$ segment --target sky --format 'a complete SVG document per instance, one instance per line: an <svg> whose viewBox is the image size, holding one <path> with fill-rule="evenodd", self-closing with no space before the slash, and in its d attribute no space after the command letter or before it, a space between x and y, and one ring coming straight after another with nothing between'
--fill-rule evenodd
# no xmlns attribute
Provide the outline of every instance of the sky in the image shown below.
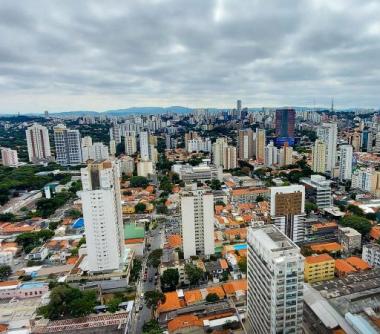
<svg viewBox="0 0 380 334"><path fill-rule="evenodd" d="M68 0L1 0L0 8L0 113L21 113L49 111L90 110L100 111L135 106L164 106L179 105L187 107L234 107L237 99L241 99L244 106L252 107L273 106L329 106L333 97L337 108L356 107L380 107L380 1L360 0L201 0L130 0L126 1Z"/></svg>

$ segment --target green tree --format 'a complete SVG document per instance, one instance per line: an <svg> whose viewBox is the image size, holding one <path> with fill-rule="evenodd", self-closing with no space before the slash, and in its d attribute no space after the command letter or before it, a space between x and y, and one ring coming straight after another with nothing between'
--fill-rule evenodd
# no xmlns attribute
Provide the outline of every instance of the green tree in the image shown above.
<svg viewBox="0 0 380 334"><path fill-rule="evenodd" d="M364 216L364 211L359 207L355 205L350 204L347 206L347 210L351 212L353 214L359 216Z"/></svg>
<svg viewBox="0 0 380 334"><path fill-rule="evenodd" d="M21 245L25 253L29 253L32 249L41 245L46 241L54 236L54 231L53 231L49 229L44 229L46 230L39 230L41 231L23 233L17 236L16 238L16 242Z"/></svg>
<svg viewBox="0 0 380 334"><path fill-rule="evenodd" d="M309 201L306 201L305 204L305 210L307 214L309 214L313 211L317 211L318 210L318 206L316 204Z"/></svg>
<svg viewBox="0 0 380 334"><path fill-rule="evenodd" d="M119 310L119 304L123 302L123 299L120 297L116 296L107 302L106 307L107 305L107 311L114 313Z"/></svg>
<svg viewBox="0 0 380 334"><path fill-rule="evenodd" d="M163 250L161 249L156 249L151 252L148 257L147 264L156 268L160 265L161 261L161 257L163 253Z"/></svg>
<svg viewBox="0 0 380 334"><path fill-rule="evenodd" d="M212 179L210 185L211 189L216 190L220 190L221 188L221 182L217 179Z"/></svg>
<svg viewBox="0 0 380 334"><path fill-rule="evenodd" d="M1 265L0 268L0 280L4 280L8 278L12 273L12 268L8 265Z"/></svg>
<svg viewBox="0 0 380 334"><path fill-rule="evenodd" d="M173 268L169 268L163 272L163 274L161 277L161 284L164 290L172 291L175 290L179 282L179 274L178 269Z"/></svg>
<svg viewBox="0 0 380 334"><path fill-rule="evenodd" d="M173 185L170 181L168 177L166 176L164 176L161 180L159 189L164 191L168 193L172 193Z"/></svg>
<svg viewBox="0 0 380 334"><path fill-rule="evenodd" d="M70 218L75 219L80 218L82 215L81 211L76 209L72 209L68 210L65 214L65 216Z"/></svg>
<svg viewBox="0 0 380 334"><path fill-rule="evenodd" d="M2 213L4 214L0 214L0 222L8 222L15 221L16 217L13 213Z"/></svg>
<svg viewBox="0 0 380 334"><path fill-rule="evenodd" d="M65 284L59 284L51 290L49 303L47 305L40 307L37 311L38 313L48 319L53 320L61 319L69 317L81 317L90 314L93 310L97 303L96 293L94 290L86 291L82 291L76 288L73 288Z"/></svg>
<svg viewBox="0 0 380 334"><path fill-rule="evenodd" d="M199 268L192 264L186 264L185 267L185 272L189 280L191 285L194 285L199 284L200 280L202 279L204 275L203 271Z"/></svg>
<svg viewBox="0 0 380 334"><path fill-rule="evenodd" d="M146 291L144 295L144 299L147 307L151 309L152 309L152 315L160 302L163 303L164 303L166 299L164 294L161 292L154 290L150 290L152 291Z"/></svg>
<svg viewBox="0 0 380 334"><path fill-rule="evenodd" d="M241 257L241 258L238 263L239 268L241 271L242 272L246 274L247 272L247 258L245 257Z"/></svg>
<svg viewBox="0 0 380 334"><path fill-rule="evenodd" d="M133 266L131 270L131 275L130 275L132 283L133 282L135 282L139 276L142 268L142 261L138 259L134 259L133 262Z"/></svg>
<svg viewBox="0 0 380 334"><path fill-rule="evenodd" d="M135 213L144 213L146 209L146 205L145 204L140 202L141 203L136 204L135 207Z"/></svg>
<svg viewBox="0 0 380 334"><path fill-rule="evenodd" d="M226 205L223 201L219 200L217 200L215 204L216 205L226 206Z"/></svg>
<svg viewBox="0 0 380 334"><path fill-rule="evenodd" d="M371 228L372 225L368 219L355 215L347 215L340 220L340 224L347 227L350 227L356 230L363 235L363 236L368 234L370 232Z"/></svg>
<svg viewBox="0 0 380 334"><path fill-rule="evenodd" d="M206 297L206 301L212 303L219 301L220 298L219 297L216 293L209 293Z"/></svg>
<svg viewBox="0 0 380 334"><path fill-rule="evenodd" d="M149 321L144 323L143 328L143 334L162 334L163 332L163 331L160 327L157 321L155 320L151 320Z"/></svg>
<svg viewBox="0 0 380 334"><path fill-rule="evenodd" d="M256 198L256 201L257 203L262 202L265 200L263 196L262 195L258 195Z"/></svg>
<svg viewBox="0 0 380 334"><path fill-rule="evenodd" d="M149 184L149 183L148 179L142 176L132 176L130 180L130 186L133 187L139 187L146 188Z"/></svg>

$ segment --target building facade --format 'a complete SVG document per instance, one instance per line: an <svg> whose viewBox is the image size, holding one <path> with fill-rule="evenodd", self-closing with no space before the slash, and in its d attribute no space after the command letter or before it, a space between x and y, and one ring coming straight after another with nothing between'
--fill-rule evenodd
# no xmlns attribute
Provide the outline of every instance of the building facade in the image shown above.
<svg viewBox="0 0 380 334"><path fill-rule="evenodd" d="M124 257L124 239L120 187L118 164L112 161L92 162L85 168L81 168L81 177L83 189L80 193L81 200L82 200L83 216L85 224L86 242L88 265L89 272L108 272L122 268Z"/></svg>
<svg viewBox="0 0 380 334"><path fill-rule="evenodd" d="M335 275L335 260L330 255L326 254L321 254L319 255L315 255L309 256L305 258L304 269L304 278L305 282L312 283L333 279Z"/></svg>
<svg viewBox="0 0 380 334"><path fill-rule="evenodd" d="M319 139L325 143L326 147L326 165L325 170L331 173L335 167L337 155L336 156L337 136L337 132L338 132L336 123L324 123L319 127L317 129L317 135Z"/></svg>
<svg viewBox="0 0 380 334"><path fill-rule="evenodd" d="M340 181L344 181L351 180L352 176L352 172L353 152L353 147L350 145L343 145L341 146L340 147L340 151L339 172L339 177Z"/></svg>
<svg viewBox="0 0 380 334"><path fill-rule="evenodd" d="M67 126L61 124L54 127L54 138L56 154L56 162L62 165L77 165L82 163L81 136L79 130L72 130L65 127Z"/></svg>
<svg viewBox="0 0 380 334"><path fill-rule="evenodd" d="M13 167L17 167L19 164L18 156L17 151L9 148L3 147L1 149L1 155L2 163L4 166Z"/></svg>
<svg viewBox="0 0 380 334"><path fill-rule="evenodd" d="M247 275L248 281L247 314L248 325L247 332L255 334L298 333L302 333L303 297L304 259L300 252L300 248L288 238L277 228L273 225L267 225L257 228L249 228L248 235L248 268Z"/></svg>
<svg viewBox="0 0 380 334"><path fill-rule="evenodd" d="M214 237L214 203L213 194L204 189L197 189L195 184L191 189L182 191L180 194L181 202L181 226L182 244L185 260L196 255L209 255L214 254L215 250Z"/></svg>
<svg viewBox="0 0 380 334"><path fill-rule="evenodd" d="M317 173L325 173L326 169L326 144L321 140L317 139L312 149L312 170Z"/></svg>
<svg viewBox="0 0 380 334"><path fill-rule="evenodd" d="M47 161L51 159L51 152L48 128L36 123L31 126L27 128L26 133L27 145L29 160L31 162Z"/></svg>

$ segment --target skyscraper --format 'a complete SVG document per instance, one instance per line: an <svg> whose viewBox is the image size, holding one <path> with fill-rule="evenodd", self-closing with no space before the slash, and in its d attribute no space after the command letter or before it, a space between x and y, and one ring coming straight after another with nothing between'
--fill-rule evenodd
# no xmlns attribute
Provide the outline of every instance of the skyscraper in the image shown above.
<svg viewBox="0 0 380 334"><path fill-rule="evenodd" d="M253 158L254 154L254 148L253 133L252 129L246 129L242 130L239 130L238 135L238 155L239 159L244 160L248 160Z"/></svg>
<svg viewBox="0 0 380 334"><path fill-rule="evenodd" d="M56 160L58 164L65 165L77 165L82 163L81 137L79 130L72 130L65 127L67 126L61 124L54 127L54 136L56 155Z"/></svg>
<svg viewBox="0 0 380 334"><path fill-rule="evenodd" d="M366 152L370 152L372 151L373 141L372 133L370 129L366 128L362 131L361 136L361 145L362 151Z"/></svg>
<svg viewBox="0 0 380 334"><path fill-rule="evenodd" d="M271 142L265 147L265 165L269 167L272 167L273 165L277 165L278 161L278 151L276 145L275 147L273 141L269 141Z"/></svg>
<svg viewBox="0 0 380 334"><path fill-rule="evenodd" d="M336 163L336 157L337 135L337 123L324 123L319 127L317 129L317 134L318 138L326 144L326 166L325 170L328 172L332 172L335 167Z"/></svg>
<svg viewBox="0 0 380 334"><path fill-rule="evenodd" d="M4 166L13 167L17 167L19 163L17 151L9 148L3 147L1 149L1 155L2 163Z"/></svg>
<svg viewBox="0 0 380 334"><path fill-rule="evenodd" d="M238 167L237 164L237 158L236 147L232 146L228 145L230 146L224 147L223 158L223 169L228 169L226 170L233 169L234 169Z"/></svg>
<svg viewBox="0 0 380 334"><path fill-rule="evenodd" d="M116 163L111 161L103 161L89 164L87 167L81 169L81 177L83 190L79 193L82 201L83 214L85 225L88 266L90 272L104 272L121 269L124 258L124 242L121 199L118 167Z"/></svg>
<svg viewBox="0 0 380 334"><path fill-rule="evenodd" d="M351 180L352 174L353 149L354 148L350 145L341 145L340 147L340 151L339 172L339 177L340 181L342 181Z"/></svg>
<svg viewBox="0 0 380 334"><path fill-rule="evenodd" d="M281 146L284 142L288 142L291 146L294 142L294 138L295 132L294 133L296 115L295 110L291 108L285 108L283 109L276 109L276 129L275 133L277 137L276 144Z"/></svg>
<svg viewBox="0 0 380 334"><path fill-rule="evenodd" d="M273 225L267 225L257 228L249 228L248 233L248 268L247 275L248 281L247 314L248 325L247 332L255 334L298 333L302 333L303 299L304 259L300 252L300 248Z"/></svg>
<svg viewBox="0 0 380 334"><path fill-rule="evenodd" d="M326 144L321 140L317 139L314 144L312 148L312 170L317 173L325 173L326 169Z"/></svg>
<svg viewBox="0 0 380 334"><path fill-rule="evenodd" d="M215 143L212 146L212 156L213 164L218 167L221 166L223 166L224 148L228 146L227 139L226 137L220 137L222 138L217 138Z"/></svg>
<svg viewBox="0 0 380 334"><path fill-rule="evenodd" d="M265 129L258 129L257 127L256 132L256 138L255 142L256 146L256 160L261 161L259 162L264 162L265 158L265 154L266 136Z"/></svg>
<svg viewBox="0 0 380 334"><path fill-rule="evenodd" d="M293 148L290 146L289 146L287 142L285 142L283 147L278 150L278 162L279 166L284 166L291 165L293 162Z"/></svg>
<svg viewBox="0 0 380 334"><path fill-rule="evenodd" d="M150 157L149 151L150 151L149 137L149 133L145 131L141 131L143 132L140 132L140 156L143 161L146 161L151 160Z"/></svg>
<svg viewBox="0 0 380 334"><path fill-rule="evenodd" d="M304 231L305 203L305 187L301 185L289 185L291 186L273 187L270 188L270 211L271 217L274 223L284 234L295 242L302 242L304 238L305 229Z"/></svg>
<svg viewBox="0 0 380 334"><path fill-rule="evenodd" d="M137 145L136 136L135 132L130 132L126 134L125 139L125 153L128 155L132 155L136 153L137 151Z"/></svg>
<svg viewBox="0 0 380 334"><path fill-rule="evenodd" d="M121 142L121 129L119 124L114 124L110 129L110 140L115 140L116 144L122 143Z"/></svg>
<svg viewBox="0 0 380 334"><path fill-rule="evenodd" d="M197 189L195 183L190 190L184 190L180 193L181 203L181 229L183 250L185 260L196 255L209 255L214 254L215 250L214 246L214 203L213 194L204 189Z"/></svg>
<svg viewBox="0 0 380 334"><path fill-rule="evenodd" d="M28 151L29 161L34 163L41 161L46 161L51 159L51 152L48 128L36 123L31 126L27 128L26 133L27 145Z"/></svg>

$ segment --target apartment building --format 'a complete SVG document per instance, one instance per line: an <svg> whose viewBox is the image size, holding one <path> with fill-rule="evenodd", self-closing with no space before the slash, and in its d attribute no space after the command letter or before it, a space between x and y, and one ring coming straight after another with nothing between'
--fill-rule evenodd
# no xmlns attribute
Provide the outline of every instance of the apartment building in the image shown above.
<svg viewBox="0 0 380 334"><path fill-rule="evenodd" d="M304 278L305 282L312 283L326 280L330 280L334 278L335 266L335 260L330 255L326 253L326 254L315 255L309 256L305 258L304 269Z"/></svg>
<svg viewBox="0 0 380 334"><path fill-rule="evenodd" d="M65 165L77 165L82 163L81 135L79 131L66 128L66 125L61 124L54 127L54 138L56 154L56 160L58 164Z"/></svg>
<svg viewBox="0 0 380 334"><path fill-rule="evenodd" d="M280 333L302 333L303 299L304 259L300 252L299 247L287 237L275 225L266 225L258 228L249 228L248 237L248 269L247 273L248 283L247 310L247 332L256 334L269 333L273 334Z"/></svg>
<svg viewBox="0 0 380 334"><path fill-rule="evenodd" d="M31 126L27 128L26 132L27 146L28 151L29 161L35 163L41 161L47 161L51 159L51 152L49 136L48 129L44 126L36 123Z"/></svg>

